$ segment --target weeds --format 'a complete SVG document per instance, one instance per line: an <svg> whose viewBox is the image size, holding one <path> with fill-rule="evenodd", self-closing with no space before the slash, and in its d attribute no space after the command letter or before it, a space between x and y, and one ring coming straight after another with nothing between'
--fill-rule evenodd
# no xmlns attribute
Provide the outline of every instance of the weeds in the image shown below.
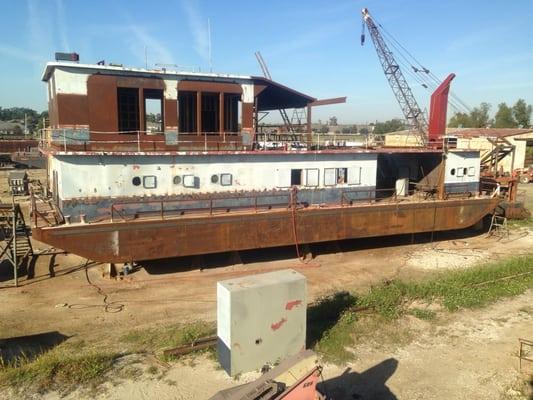
<svg viewBox="0 0 533 400"><path fill-rule="evenodd" d="M40 393L50 390L57 390L61 392L67 392L81 384L94 387L101 382L106 372L110 370L118 354L103 352L88 352L80 354L67 347L59 347L44 353L31 360L25 357L20 357L8 363L2 363L0 367L0 387L9 386L19 388L31 386Z"/></svg>
<svg viewBox="0 0 533 400"><path fill-rule="evenodd" d="M190 324L184 325L167 326L158 328L152 328L141 330L136 330L125 335L120 339L127 344L132 352L149 352L160 355L164 349L172 348L191 343L200 338L213 335L216 331L214 323L200 322L195 322Z"/></svg>
<svg viewBox="0 0 533 400"><path fill-rule="evenodd" d="M365 294L353 295L345 292L321 299L319 303L310 307L313 317L310 321L321 321L319 328L324 330L320 332L315 326L308 328L314 339L314 348L334 361L344 361L354 356L348 351L358 339L367 338L375 339L379 337L394 343L402 343L410 334L397 326L395 321L408 313L420 319L431 320L437 316L436 312L428 309L408 308L414 302L421 302L429 305L437 303L451 313L461 309L482 307L503 298L518 295L533 287L533 255L478 266L465 270L444 273L420 282L391 281L375 287ZM355 310L371 310L372 314L363 317ZM389 333L382 338L384 332Z"/></svg>

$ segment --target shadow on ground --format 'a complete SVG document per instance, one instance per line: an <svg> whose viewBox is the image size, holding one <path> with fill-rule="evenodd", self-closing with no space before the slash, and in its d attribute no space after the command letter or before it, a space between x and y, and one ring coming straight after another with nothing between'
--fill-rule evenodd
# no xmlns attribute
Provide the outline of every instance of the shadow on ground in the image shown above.
<svg viewBox="0 0 533 400"><path fill-rule="evenodd" d="M57 331L51 331L38 334L23 336L8 338L0 338L0 358L6 363L15 362L20 359L31 360L43 353L62 343L70 337L64 335Z"/></svg>
<svg viewBox="0 0 533 400"><path fill-rule="evenodd" d="M325 333L336 324L343 313L348 309L355 306L357 300L353 295L346 291L342 291L323 298L314 303L309 305L307 311L307 319L306 348L313 348L317 342L319 342Z"/></svg>
<svg viewBox="0 0 533 400"><path fill-rule="evenodd" d="M397 400L396 395L387 387L386 382L395 372L398 366L398 361L393 358L389 358L370 368L360 373L348 368L340 376L323 381L318 386L319 391L324 394L327 398L338 399L384 400Z"/></svg>
<svg viewBox="0 0 533 400"><path fill-rule="evenodd" d="M140 264L149 274L158 275L201 269L209 269L235 265L283 261L293 262L297 256L295 245L280 247L211 254L200 256L192 256L140 262ZM314 257L331 254L340 254L355 251L415 244L422 244L447 240L469 238L480 234L480 230L468 229L429 233L422 233L380 237L378 241L374 238L351 239L339 241L310 244L309 249ZM304 246L300 246L301 253Z"/></svg>

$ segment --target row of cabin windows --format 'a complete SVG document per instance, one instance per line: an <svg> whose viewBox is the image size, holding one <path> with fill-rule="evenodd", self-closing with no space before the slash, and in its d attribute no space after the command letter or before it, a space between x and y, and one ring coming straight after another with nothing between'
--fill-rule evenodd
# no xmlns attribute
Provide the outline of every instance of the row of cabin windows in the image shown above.
<svg viewBox="0 0 533 400"><path fill-rule="evenodd" d="M467 168L465 167L461 167L459 168L452 168L450 172L452 176L462 177L465 176L475 176L475 167L471 167Z"/></svg>
<svg viewBox="0 0 533 400"><path fill-rule="evenodd" d="M324 181L324 186L349 185L361 185L361 167L353 167L345 168L325 168L323 177ZM300 186L315 187L320 185L320 171L317 167L307 169L290 169L290 186ZM173 178L174 185L182 185L188 188L198 188L200 184L200 178L193 175L186 175L180 176L178 175ZM155 189L157 186L157 177L152 175L148 175L142 177L136 176L132 178L132 184L139 187L142 183L143 188L150 189ZM211 183L223 186L231 186L233 183L233 177L231 173L213 174L210 179Z"/></svg>
<svg viewBox="0 0 533 400"><path fill-rule="evenodd" d="M192 175L176 175L173 179L173 185L181 185L188 188L199 188L200 182L200 178L196 176ZM155 189L157 186L157 177L153 175L147 175L142 177L136 176L132 178L132 185L137 186L142 186L146 189ZM212 183L216 184L218 183L222 186L231 186L233 183L232 174L226 173L216 174L212 175L210 179Z"/></svg>
<svg viewBox="0 0 533 400"><path fill-rule="evenodd" d="M164 94L162 89L143 89L143 114L144 126L141 130L140 123L141 110L139 110L139 89L118 87L117 92L118 126L119 133L135 132L143 130L149 133L164 133ZM178 124L180 132L197 132L198 111L197 106L197 92L183 91L178 94ZM200 115L202 132L220 132L220 93L202 93ZM236 94L223 94L224 118L223 131L228 132L238 132L238 112L240 96Z"/></svg>
<svg viewBox="0 0 533 400"><path fill-rule="evenodd" d="M331 186L347 184L350 185L361 185L361 167L351 167L349 168L325 168L323 177L324 186ZM318 168L312 168L310 169L291 169L290 186L302 186L315 187L320 185L320 173Z"/></svg>

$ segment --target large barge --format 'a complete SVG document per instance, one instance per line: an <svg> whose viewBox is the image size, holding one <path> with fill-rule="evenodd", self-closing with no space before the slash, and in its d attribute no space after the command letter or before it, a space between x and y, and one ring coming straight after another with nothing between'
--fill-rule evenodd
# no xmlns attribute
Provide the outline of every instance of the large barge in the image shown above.
<svg viewBox="0 0 533 400"><path fill-rule="evenodd" d="M346 239L465 228L474 225L498 205L497 188L481 189L479 152L434 147L378 148L367 145L355 148L312 148L311 111L316 99L268 79L258 77L169 71L55 62L47 64L42 78L48 85L50 128L43 133L40 149L48 159L48 197L32 200L32 230L34 238L51 245L96 261L116 263ZM288 143L274 151L258 144L258 122L262 113L289 108L307 109L307 123L297 145Z"/></svg>

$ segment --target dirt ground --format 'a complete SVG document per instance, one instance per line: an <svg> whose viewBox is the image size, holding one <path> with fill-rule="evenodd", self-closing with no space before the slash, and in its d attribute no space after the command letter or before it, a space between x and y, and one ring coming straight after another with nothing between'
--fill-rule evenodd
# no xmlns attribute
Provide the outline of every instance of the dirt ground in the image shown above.
<svg viewBox="0 0 533 400"><path fill-rule="evenodd" d="M533 231L525 228L515 230L506 238L488 237L482 232L466 231L347 241L311 246L315 257L305 265L296 259L294 247L242 252L239 261L235 256L223 254L205 257L201 270L187 258L147 263L119 281L102 277L102 266L89 264L85 270L86 260L74 255L58 253L35 241L35 250L42 253L28 268L18 288L14 288L10 270L3 263L0 268L0 338L16 337L46 332L57 332L66 337L76 336L89 342L113 341L134 329L202 319L212 321L216 318L216 281L238 276L288 268L296 269L307 277L309 297L311 301L323 295L341 290L364 290L377 283L394 278L419 279L439 270L454 268L466 268L477 263L533 252ZM533 303L533 292L475 312L463 312L440 323L433 331L424 326L414 326L421 331L419 338L405 347L392 351L366 346L356 349L358 362L342 367L327 365L325 371L326 379L346 379L345 392L337 398L422 399L499 399L515 375L517 338L533 336L533 315L519 310ZM236 384L210 360L199 359L194 366L175 364L164 375L169 381L145 378L110 387L100 397L107 399L132 398L157 398L200 399L208 397L218 390ZM123 307L121 312L109 313L104 311L102 295L88 282L87 277L108 295L108 301ZM528 201L533 209L533 183L524 188L528 193ZM352 397L351 390L363 397ZM378 390L374 395L368 390Z"/></svg>

